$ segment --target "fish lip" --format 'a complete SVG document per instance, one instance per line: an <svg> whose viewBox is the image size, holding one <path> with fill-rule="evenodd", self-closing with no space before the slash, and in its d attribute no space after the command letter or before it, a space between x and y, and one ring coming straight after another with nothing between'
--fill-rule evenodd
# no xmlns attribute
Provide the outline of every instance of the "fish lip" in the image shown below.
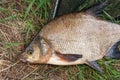
<svg viewBox="0 0 120 80"><path fill-rule="evenodd" d="M27 60L22 58L20 58L20 62L21 61L25 63L27 62Z"/></svg>
<svg viewBox="0 0 120 80"><path fill-rule="evenodd" d="M25 63L27 62L26 58L22 55L21 54L19 58L20 60L21 61Z"/></svg>

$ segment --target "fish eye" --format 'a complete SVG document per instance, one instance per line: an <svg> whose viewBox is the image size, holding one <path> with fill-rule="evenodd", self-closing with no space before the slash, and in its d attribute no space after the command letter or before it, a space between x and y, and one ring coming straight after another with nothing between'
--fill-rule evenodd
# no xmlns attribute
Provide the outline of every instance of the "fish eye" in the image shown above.
<svg viewBox="0 0 120 80"><path fill-rule="evenodd" d="M29 50L28 49L27 54L32 55L33 54L33 50Z"/></svg>

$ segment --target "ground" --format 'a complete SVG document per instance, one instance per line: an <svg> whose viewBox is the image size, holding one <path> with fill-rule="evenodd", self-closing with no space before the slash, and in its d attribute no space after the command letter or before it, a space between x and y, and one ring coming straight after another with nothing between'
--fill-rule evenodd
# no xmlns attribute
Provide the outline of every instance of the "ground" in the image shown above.
<svg viewBox="0 0 120 80"><path fill-rule="evenodd" d="M0 0L0 80L99 80L97 79L104 80L116 80L120 79L120 60L108 59L103 59L98 61L99 64L102 69L103 69L104 72L105 73L101 74L96 71L85 65L63 66L43 65L34 65L23 63L20 61L18 57L20 53L24 50L24 45L26 46L34 36L34 35L38 33L43 26L47 22L50 15L49 14L50 10L52 9L50 0ZM120 24L120 20L114 20L113 16L109 15L105 10L104 12L101 16L102 19L108 20L115 23ZM81 5L79 10L81 10L88 6L87 3ZM89 3L91 3L91 4L95 1L102 1L100 0L92 0L89 2L89 0L85 0ZM110 10L109 6L106 10Z"/></svg>

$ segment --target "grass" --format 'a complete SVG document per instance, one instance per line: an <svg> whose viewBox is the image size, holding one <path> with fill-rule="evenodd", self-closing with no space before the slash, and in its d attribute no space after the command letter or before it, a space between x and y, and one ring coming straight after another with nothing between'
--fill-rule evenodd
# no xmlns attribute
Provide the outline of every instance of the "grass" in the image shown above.
<svg viewBox="0 0 120 80"><path fill-rule="evenodd" d="M104 73L105 74L100 74L96 71L92 69L88 66L84 65L66 66L62 66L42 65L33 65L22 63L20 62L16 56L24 49L24 45L28 44L29 42L37 32L41 31L40 30L43 26L48 20L50 16L50 14L49 14L52 8L50 1L51 0L20 0L22 1L17 0L11 1L13 0L5 1L4 0L0 2L0 79L0 80L4 80L6 79L11 80L9 79L18 80L22 79L27 80L32 80L36 79L43 80L63 80L61 79L68 80L100 80L98 79L105 80L119 80L120 76L120 60L106 59L99 60L98 62L101 68L103 69ZM113 9L111 5L108 5L100 16L102 19L110 21L116 23L120 24L120 20L114 20L113 16L109 12L109 10ZM80 4L79 10L82 10L87 8L95 3L105 1L103 0L86 0L81 6ZM116 7L114 8L118 8L120 7ZM2 70L4 71L1 72L1 69Z"/></svg>

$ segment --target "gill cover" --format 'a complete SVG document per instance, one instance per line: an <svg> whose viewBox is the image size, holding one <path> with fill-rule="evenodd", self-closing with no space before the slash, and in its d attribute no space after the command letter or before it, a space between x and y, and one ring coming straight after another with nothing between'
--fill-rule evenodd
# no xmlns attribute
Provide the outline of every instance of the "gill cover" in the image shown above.
<svg viewBox="0 0 120 80"><path fill-rule="evenodd" d="M43 56L45 56L47 52L50 47L50 45L49 41L43 38L41 38L39 47L40 47L41 52Z"/></svg>

